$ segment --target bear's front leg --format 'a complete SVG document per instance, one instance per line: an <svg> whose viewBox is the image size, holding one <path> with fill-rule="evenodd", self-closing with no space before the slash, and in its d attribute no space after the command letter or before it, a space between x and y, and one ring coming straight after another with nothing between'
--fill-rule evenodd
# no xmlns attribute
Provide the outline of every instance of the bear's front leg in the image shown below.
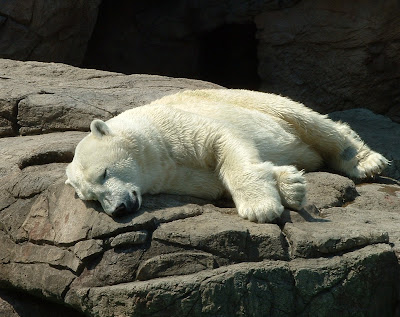
<svg viewBox="0 0 400 317"><path fill-rule="evenodd" d="M277 186L272 164L268 162L260 162L254 163L242 162L238 165L233 162L227 162L230 160L225 160L221 167L220 172L221 177L225 185L230 192L234 201L240 216L251 221L262 223L270 222L281 216L284 209L281 200Z"/></svg>
<svg viewBox="0 0 400 317"><path fill-rule="evenodd" d="M177 120L177 114L173 114L170 110L162 108L162 116L156 116L162 119L159 126L163 135L171 135L175 136L168 142L169 152L176 161L188 163L193 167L197 164L199 168L210 170L217 175L231 195L241 217L262 223L272 221L280 216L284 209L277 186L276 177L273 164L269 162L262 162L257 149L250 136L246 136L217 120L213 120L185 112L180 114L184 120ZM167 126L165 118L169 118Z"/></svg>

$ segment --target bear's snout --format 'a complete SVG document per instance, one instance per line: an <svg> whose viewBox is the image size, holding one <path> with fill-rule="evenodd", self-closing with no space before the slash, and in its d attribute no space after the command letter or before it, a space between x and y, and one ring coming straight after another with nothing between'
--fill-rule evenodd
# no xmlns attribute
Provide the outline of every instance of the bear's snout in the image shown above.
<svg viewBox="0 0 400 317"><path fill-rule="evenodd" d="M121 217L126 215L135 213L139 208L140 206L139 204L139 200L135 196L125 202L121 203L114 211L113 210L112 217Z"/></svg>
<svg viewBox="0 0 400 317"><path fill-rule="evenodd" d="M119 205L112 214L113 217L120 217L128 214L129 212L128 208L127 207L124 203L123 203Z"/></svg>

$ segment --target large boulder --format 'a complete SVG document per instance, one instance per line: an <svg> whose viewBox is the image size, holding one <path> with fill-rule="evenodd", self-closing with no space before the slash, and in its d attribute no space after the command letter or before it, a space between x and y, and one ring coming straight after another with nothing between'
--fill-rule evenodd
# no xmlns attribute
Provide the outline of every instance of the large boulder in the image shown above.
<svg viewBox="0 0 400 317"><path fill-rule="evenodd" d="M60 64L34 62L24 63L3 59L0 63L0 136L28 135L70 130L87 131L93 118L108 119L125 110L148 103L165 95L187 89L220 87L213 84L194 80L145 75L132 75L128 76L104 71L79 69Z"/></svg>
<svg viewBox="0 0 400 317"><path fill-rule="evenodd" d="M65 185L65 167L72 157L75 146L87 132L86 122L95 117L107 118L128 108L138 106L169 93L192 88L212 88L218 86L204 82L155 76L130 76L76 68L64 65L0 60L2 81L10 93L0 95L0 105L13 104L15 108L7 116L12 136L0 138L0 312L12 316L25 316L27 311L34 317L48 315L73 316L174 316L178 315L211 316L245 315L250 316L368 315L393 316L398 300L400 237L400 187L397 180L386 177L376 179L374 183L356 184L348 178L327 172L315 172L306 175L308 185L307 204L299 213L287 210L276 224L256 224L240 218L231 204L173 195L147 195L139 213L116 220L103 213L98 203L80 201L70 186ZM371 147L376 145L371 137Z"/></svg>

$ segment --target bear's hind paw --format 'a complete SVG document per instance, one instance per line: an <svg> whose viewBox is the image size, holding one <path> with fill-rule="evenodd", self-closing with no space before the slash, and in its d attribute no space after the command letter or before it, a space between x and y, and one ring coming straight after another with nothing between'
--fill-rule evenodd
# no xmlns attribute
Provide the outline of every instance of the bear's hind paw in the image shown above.
<svg viewBox="0 0 400 317"><path fill-rule="evenodd" d="M377 152L371 151L368 155L360 159L351 176L354 176L358 178L363 178L372 177L381 173L390 162L383 156Z"/></svg>

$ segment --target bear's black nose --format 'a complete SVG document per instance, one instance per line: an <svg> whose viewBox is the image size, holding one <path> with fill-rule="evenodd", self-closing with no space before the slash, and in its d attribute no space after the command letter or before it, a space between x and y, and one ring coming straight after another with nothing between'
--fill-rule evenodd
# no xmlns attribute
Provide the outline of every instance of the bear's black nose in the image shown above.
<svg viewBox="0 0 400 317"><path fill-rule="evenodd" d="M112 215L114 217L118 217L123 216L129 213L129 211L125 204L123 203L119 205L115 210Z"/></svg>

